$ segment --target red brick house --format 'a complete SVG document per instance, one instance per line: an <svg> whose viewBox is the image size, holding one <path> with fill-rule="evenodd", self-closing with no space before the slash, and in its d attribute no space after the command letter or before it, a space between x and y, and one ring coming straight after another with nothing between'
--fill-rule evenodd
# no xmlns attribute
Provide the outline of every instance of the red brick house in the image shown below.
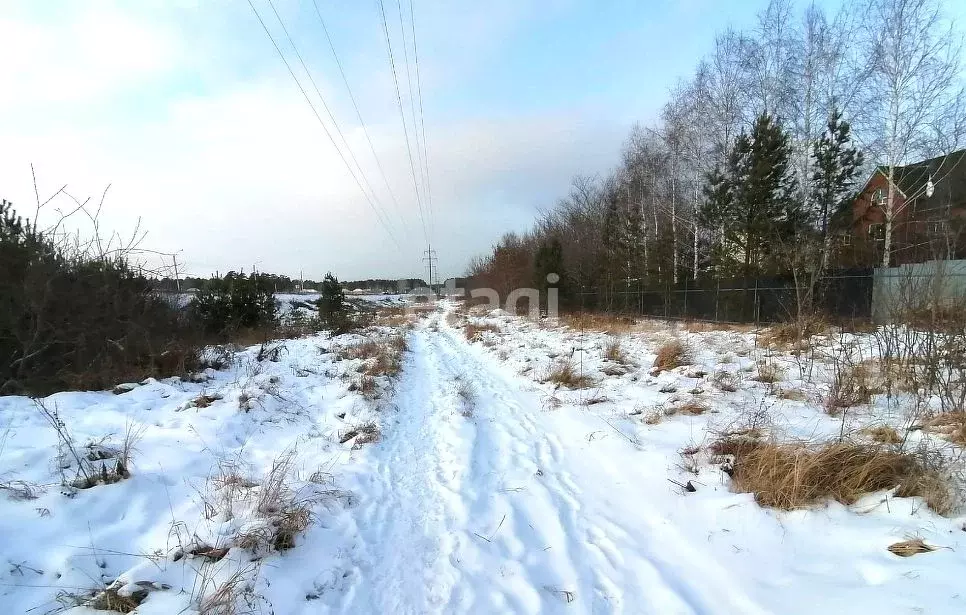
<svg viewBox="0 0 966 615"><path fill-rule="evenodd" d="M892 235L891 262L893 266L937 259L953 259L966 258L966 150L961 150L947 155L895 168L893 173L896 190L895 216ZM836 259L843 266L877 266L881 263L885 237L884 208L888 193L888 168L877 167L850 206L851 219L845 221L846 228L842 233L841 247Z"/></svg>

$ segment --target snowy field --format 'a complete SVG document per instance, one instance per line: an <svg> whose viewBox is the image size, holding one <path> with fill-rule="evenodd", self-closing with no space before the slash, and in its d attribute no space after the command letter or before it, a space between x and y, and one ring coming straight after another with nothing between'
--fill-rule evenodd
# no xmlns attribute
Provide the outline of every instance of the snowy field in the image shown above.
<svg viewBox="0 0 966 615"><path fill-rule="evenodd" d="M826 362L761 347L751 331L691 331L645 322L611 333L583 331L551 322L534 323L499 312L464 315L445 302L434 312L388 320L357 335L310 337L210 358L214 366L190 380L151 380L109 392L63 392L40 400L0 397L0 606L8 613L102 613L110 609L141 614L476 613L966 613L966 517L931 512L920 498L873 492L849 506L831 502L791 512L759 506L751 493L736 493L728 474L706 451L716 437L751 418L776 438L829 438L882 425L904 428L904 414L878 400L834 417L822 410ZM689 364L658 372L652 368L657 350L673 338L685 342L693 352ZM954 465L958 451L937 434L917 429L910 445L937 449ZM905 558L892 554L889 545L917 537L937 549ZM844 345L865 356L874 352L867 336L829 338L825 346ZM563 387L548 376L565 364L573 368L580 384Z"/></svg>

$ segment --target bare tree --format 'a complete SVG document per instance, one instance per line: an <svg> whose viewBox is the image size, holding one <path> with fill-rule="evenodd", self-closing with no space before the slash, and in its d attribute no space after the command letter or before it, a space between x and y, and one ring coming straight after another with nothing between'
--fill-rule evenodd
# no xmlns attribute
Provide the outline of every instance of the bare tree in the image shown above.
<svg viewBox="0 0 966 615"><path fill-rule="evenodd" d="M959 57L962 45L953 24L946 18L937 0L871 0L868 9L868 37L865 43L870 77L871 93L867 111L872 123L869 133L876 136L870 143L888 181L887 195L880 205L884 219L883 267L890 266L895 222L902 207L897 198L896 169L912 157L924 158L936 154L936 129L956 120L950 116L956 112L962 91Z"/></svg>

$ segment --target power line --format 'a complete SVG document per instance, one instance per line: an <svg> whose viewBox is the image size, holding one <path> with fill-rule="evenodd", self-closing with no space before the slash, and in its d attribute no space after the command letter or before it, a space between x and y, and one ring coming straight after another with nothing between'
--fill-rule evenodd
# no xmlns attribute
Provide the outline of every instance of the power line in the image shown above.
<svg viewBox="0 0 966 615"><path fill-rule="evenodd" d="M420 120L423 148L423 160L425 167L426 193L427 197L430 223L430 234L432 235L434 231L434 217L429 162L428 147L426 136L421 85L421 81L419 67L419 59L417 47L413 0L410 0L410 20L413 42L414 60L419 104Z"/></svg>
<svg viewBox="0 0 966 615"><path fill-rule="evenodd" d="M313 2L318 19L336 63L363 131L378 168L405 232L407 226L399 203L388 181L387 175L383 167L374 145L351 88L345 72L318 5L317 0L313 0Z"/></svg>
<svg viewBox="0 0 966 615"><path fill-rule="evenodd" d="M405 27L403 16L402 1L396 0L399 21L400 33L404 55L404 62L406 73L407 92L412 120L413 126L413 135L416 146L416 160L419 171L421 183L423 199L425 200L427 195L425 189L425 177L419 133L416 117L415 106L415 100L411 67L409 59L409 50L406 38ZM428 226L431 232L432 226L432 222L430 214L427 206L427 212Z"/></svg>
<svg viewBox="0 0 966 615"><path fill-rule="evenodd" d="M288 41L295 53L302 67L309 79L311 84L316 92L329 119L334 126L337 133L341 139L349 156L356 166L362 179L362 181L372 194L372 198L374 202L380 209L388 221L388 216L381 204L364 171L355 156L337 121L328 106L323 96L303 58L275 6L272 0L266 0L276 17Z"/></svg>
<svg viewBox="0 0 966 615"><path fill-rule="evenodd" d="M251 0L247 0L249 5L291 76L335 149L369 205L384 228L398 248L402 251L402 247L364 188L319 114L317 109L305 90L272 34L258 12Z"/></svg>
<svg viewBox="0 0 966 615"><path fill-rule="evenodd" d="M388 27L383 0L378 0L381 15L381 19L387 47L389 60L394 84L398 107L403 126L406 147L409 159L413 183L420 219L425 237L428 243L429 237L420 197L414 161L412 155L412 150L409 139L408 130L400 94L399 86L391 44L391 40Z"/></svg>

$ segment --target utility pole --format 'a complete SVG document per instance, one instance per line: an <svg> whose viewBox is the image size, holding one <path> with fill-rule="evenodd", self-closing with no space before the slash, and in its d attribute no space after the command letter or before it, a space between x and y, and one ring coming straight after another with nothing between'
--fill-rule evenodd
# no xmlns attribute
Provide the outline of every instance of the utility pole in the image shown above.
<svg viewBox="0 0 966 615"><path fill-rule="evenodd" d="M176 284L177 290L180 294L181 290L180 277L179 275L177 259L177 252L172 255L175 276L176 278Z"/></svg>
<svg viewBox="0 0 966 615"><path fill-rule="evenodd" d="M423 253L427 255L422 260L427 263L429 274L429 278L427 282L430 288L434 289L434 282L438 284L438 280L434 280L434 263L436 263L437 277L438 275L438 259L436 255L436 251L432 249L431 244L430 244L425 252Z"/></svg>

